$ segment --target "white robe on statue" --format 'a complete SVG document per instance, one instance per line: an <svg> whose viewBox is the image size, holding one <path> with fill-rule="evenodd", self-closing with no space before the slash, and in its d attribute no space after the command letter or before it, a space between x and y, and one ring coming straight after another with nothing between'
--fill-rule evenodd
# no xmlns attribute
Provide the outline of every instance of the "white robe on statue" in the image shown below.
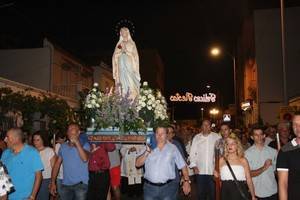
<svg viewBox="0 0 300 200"><path fill-rule="evenodd" d="M122 28L120 32L122 32L123 31L127 32L127 38L122 38L124 37L120 34L120 38L115 48L112 60L113 68L113 77L115 81L115 85L118 87L122 87L118 89L120 90L122 96L128 95L130 99L134 100L138 96L140 87L140 79L141 81L139 70L139 58L137 50L135 43L131 38L129 30L126 28Z"/></svg>

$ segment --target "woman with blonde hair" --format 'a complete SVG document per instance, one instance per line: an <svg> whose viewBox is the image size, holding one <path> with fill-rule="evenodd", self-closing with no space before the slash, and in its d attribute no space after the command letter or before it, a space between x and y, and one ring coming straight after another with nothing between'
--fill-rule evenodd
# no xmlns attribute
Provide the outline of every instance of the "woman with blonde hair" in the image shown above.
<svg viewBox="0 0 300 200"><path fill-rule="evenodd" d="M247 160L244 156L243 148L240 140L235 134L231 133L225 142L225 149L224 156L220 158L219 162L220 170L220 174L222 183L221 194L221 199L224 200L256 200L255 195L253 183L251 178L249 165Z"/></svg>

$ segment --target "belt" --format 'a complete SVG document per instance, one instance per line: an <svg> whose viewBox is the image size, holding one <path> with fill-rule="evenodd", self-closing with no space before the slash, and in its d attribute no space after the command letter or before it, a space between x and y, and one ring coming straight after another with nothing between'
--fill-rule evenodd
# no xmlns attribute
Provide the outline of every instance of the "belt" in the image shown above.
<svg viewBox="0 0 300 200"><path fill-rule="evenodd" d="M94 171L89 171L90 174L99 174L103 173L108 172L108 169L104 170L100 170Z"/></svg>
<svg viewBox="0 0 300 200"><path fill-rule="evenodd" d="M173 181L175 179L170 179L168 180L164 183L155 183L148 181L150 180L144 179L144 182L151 185L160 187L165 185Z"/></svg>

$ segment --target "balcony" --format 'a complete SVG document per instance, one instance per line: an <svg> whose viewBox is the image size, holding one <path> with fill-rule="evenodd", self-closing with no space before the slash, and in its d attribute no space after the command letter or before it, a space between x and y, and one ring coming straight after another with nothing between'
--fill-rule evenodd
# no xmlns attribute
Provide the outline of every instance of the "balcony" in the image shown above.
<svg viewBox="0 0 300 200"><path fill-rule="evenodd" d="M84 89L88 88L87 87L82 85L83 84L72 84L70 85L55 85L54 84L52 93L53 92L57 94L62 96L71 98L78 101L79 95L78 93Z"/></svg>

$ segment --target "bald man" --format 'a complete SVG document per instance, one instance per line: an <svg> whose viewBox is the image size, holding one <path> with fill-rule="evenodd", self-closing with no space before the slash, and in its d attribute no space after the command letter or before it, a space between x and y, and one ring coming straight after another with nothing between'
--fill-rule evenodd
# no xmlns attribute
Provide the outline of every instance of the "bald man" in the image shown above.
<svg viewBox="0 0 300 200"><path fill-rule="evenodd" d="M13 182L15 191L9 194L8 198L11 200L29 199L32 200L36 199L36 196L40 186L42 179L42 175L43 165L40 156L39 152L34 148L28 145L23 143L24 135L20 128L11 128L7 133L5 140L7 144L8 148L3 153L1 160L6 166L9 174Z"/></svg>
<svg viewBox="0 0 300 200"><path fill-rule="evenodd" d="M212 132L211 127L211 122L208 120L204 120L202 123L202 132L196 135L193 140L190 153L190 167L193 168L195 174L197 186L198 199L204 199L215 200L215 184L213 174L215 168L214 164L214 160L215 147L216 143L221 137L216 133Z"/></svg>
<svg viewBox="0 0 300 200"><path fill-rule="evenodd" d="M61 165L63 162L63 175L61 191L60 195L61 199L66 200L84 200L87 198L88 184L89 179L88 164L90 148L90 144L84 140L80 141L80 129L79 125L75 124L71 124L68 126L67 133L68 141L62 144L58 152L58 158L55 163L52 170L50 191L52 195L56 195L57 190L56 183L57 176Z"/></svg>

